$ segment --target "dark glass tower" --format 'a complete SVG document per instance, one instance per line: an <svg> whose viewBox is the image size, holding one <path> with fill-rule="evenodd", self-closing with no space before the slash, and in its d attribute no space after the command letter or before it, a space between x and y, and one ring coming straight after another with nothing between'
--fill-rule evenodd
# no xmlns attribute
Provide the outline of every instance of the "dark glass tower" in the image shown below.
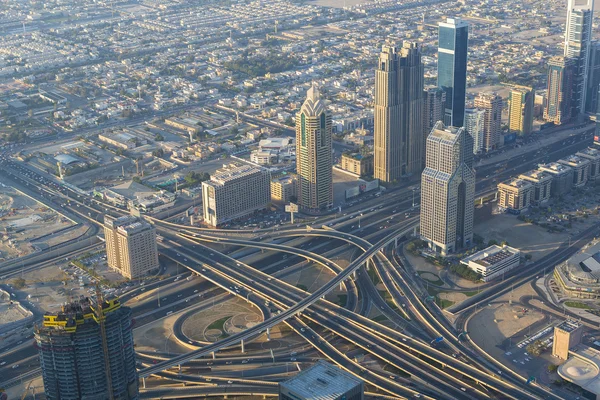
<svg viewBox="0 0 600 400"><path fill-rule="evenodd" d="M468 24L460 19L449 19L445 22L439 23L438 67L438 86L446 93L446 97L444 117L444 125L449 126L462 127L464 123L466 92L467 59L468 43Z"/></svg>

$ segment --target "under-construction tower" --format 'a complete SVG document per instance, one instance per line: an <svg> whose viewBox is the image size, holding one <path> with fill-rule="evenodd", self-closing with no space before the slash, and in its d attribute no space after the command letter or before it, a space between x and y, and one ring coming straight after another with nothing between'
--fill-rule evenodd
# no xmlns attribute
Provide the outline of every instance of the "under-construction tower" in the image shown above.
<svg viewBox="0 0 600 400"><path fill-rule="evenodd" d="M121 307L119 300L115 298L103 300L101 294L98 301L86 298L64 305L59 313L45 315L42 325L35 328L35 337L41 363L46 399L51 400L75 400L79 399L96 400L138 400L138 381L133 344L131 309L127 307Z"/></svg>

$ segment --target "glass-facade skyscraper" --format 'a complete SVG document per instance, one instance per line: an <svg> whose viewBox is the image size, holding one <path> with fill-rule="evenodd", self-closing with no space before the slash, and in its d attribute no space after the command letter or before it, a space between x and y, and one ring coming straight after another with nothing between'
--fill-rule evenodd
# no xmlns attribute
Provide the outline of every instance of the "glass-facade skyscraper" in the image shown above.
<svg viewBox="0 0 600 400"><path fill-rule="evenodd" d="M464 124L464 119L466 95L467 57L468 45L468 23L459 19L449 19L439 24L438 67L438 86L445 91L446 95L444 119L444 125L449 126L462 127Z"/></svg>
<svg viewBox="0 0 600 400"><path fill-rule="evenodd" d="M592 33L592 25L594 4L594 0L569 0L567 8L567 19L565 33L564 57L573 60L574 64L573 87L572 92L573 100L571 104L572 108L572 117L585 111L590 49Z"/></svg>

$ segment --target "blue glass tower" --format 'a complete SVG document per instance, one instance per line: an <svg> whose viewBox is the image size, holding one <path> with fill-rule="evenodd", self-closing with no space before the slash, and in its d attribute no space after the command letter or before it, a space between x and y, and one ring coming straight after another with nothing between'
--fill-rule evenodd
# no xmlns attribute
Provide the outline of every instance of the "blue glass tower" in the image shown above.
<svg viewBox="0 0 600 400"><path fill-rule="evenodd" d="M468 43L468 23L459 19L449 19L445 22L440 22L439 27L438 66L438 87L442 89L446 94L446 99L444 117L444 125L449 126L462 127L464 123L466 92L467 59Z"/></svg>

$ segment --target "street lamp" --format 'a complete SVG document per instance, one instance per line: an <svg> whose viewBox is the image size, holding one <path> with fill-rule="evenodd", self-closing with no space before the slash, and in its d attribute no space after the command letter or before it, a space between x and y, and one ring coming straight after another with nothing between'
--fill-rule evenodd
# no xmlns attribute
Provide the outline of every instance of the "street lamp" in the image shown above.
<svg viewBox="0 0 600 400"><path fill-rule="evenodd" d="M416 207L415 206L415 193L417 189L416 188L412 188L412 208Z"/></svg>
<svg viewBox="0 0 600 400"><path fill-rule="evenodd" d="M363 214L361 214L363 213L359 214L358 227L360 230L361 226L361 218Z"/></svg>

